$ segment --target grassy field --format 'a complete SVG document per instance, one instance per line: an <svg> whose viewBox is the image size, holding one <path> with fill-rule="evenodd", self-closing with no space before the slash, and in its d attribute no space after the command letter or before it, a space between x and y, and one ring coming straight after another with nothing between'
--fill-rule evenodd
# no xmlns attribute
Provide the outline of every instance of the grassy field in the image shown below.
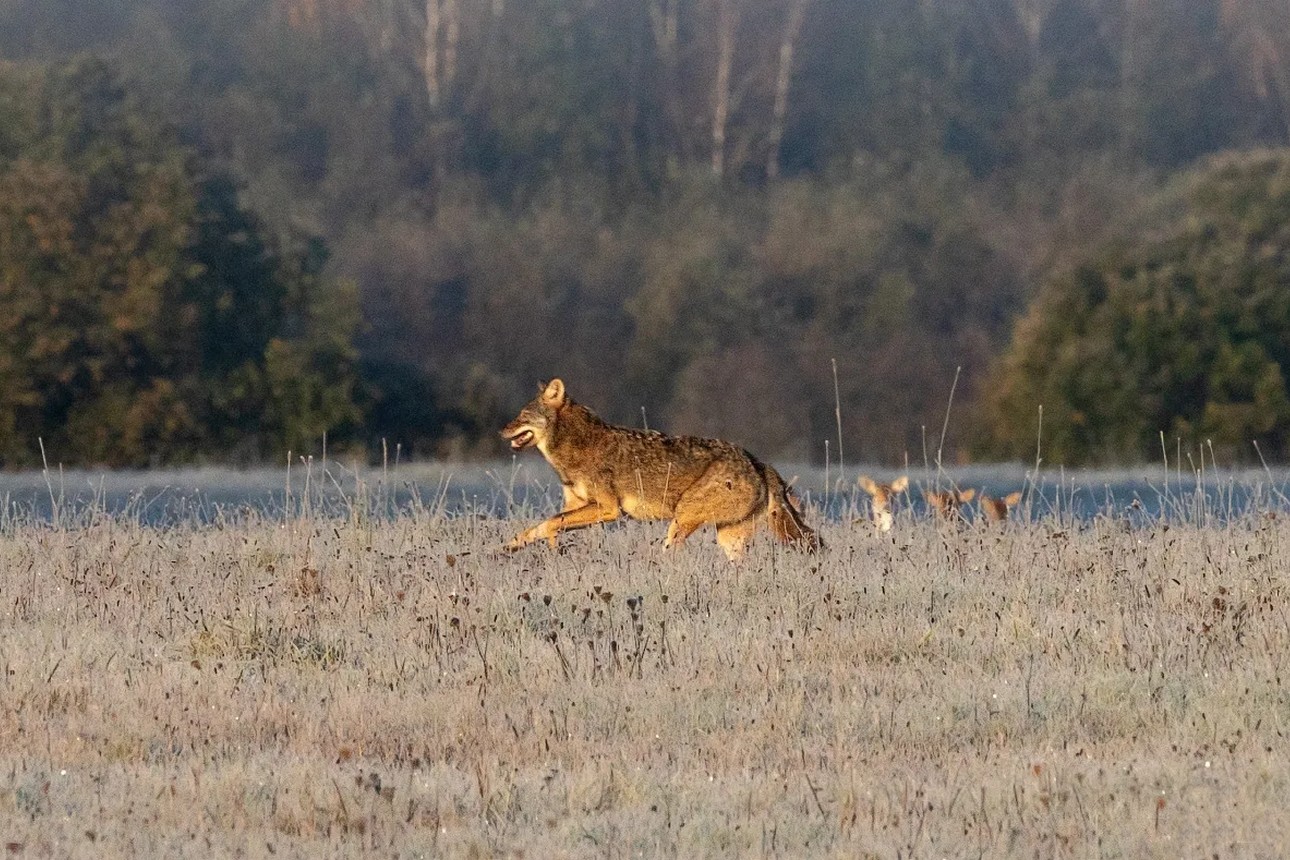
<svg viewBox="0 0 1290 860"><path fill-rule="evenodd" d="M1290 669L1286 517L1250 513L1220 525L1097 519L1080 526L1054 521L954 529L904 516L890 537L848 522L823 525L826 553L811 558L758 541L744 566L730 567L705 531L678 552L663 553L661 523L589 530L506 558L492 552L520 522L425 509L395 518L252 515L162 528L92 512L56 525L10 516L0 527L0 833L7 856L36 857L433 857L1282 857L1290 853L1290 700L1283 677Z"/></svg>

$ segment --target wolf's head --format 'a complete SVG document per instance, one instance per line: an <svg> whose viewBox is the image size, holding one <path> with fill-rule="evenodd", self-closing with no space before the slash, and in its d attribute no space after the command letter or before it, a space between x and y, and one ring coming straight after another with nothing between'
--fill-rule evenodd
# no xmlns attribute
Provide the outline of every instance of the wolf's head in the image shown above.
<svg viewBox="0 0 1290 860"><path fill-rule="evenodd" d="M521 409L517 417L505 426L500 432L502 438L509 440L512 449L518 451L536 444L542 448L550 437L560 410L569 402L565 390L564 383L558 378L539 386L539 394Z"/></svg>

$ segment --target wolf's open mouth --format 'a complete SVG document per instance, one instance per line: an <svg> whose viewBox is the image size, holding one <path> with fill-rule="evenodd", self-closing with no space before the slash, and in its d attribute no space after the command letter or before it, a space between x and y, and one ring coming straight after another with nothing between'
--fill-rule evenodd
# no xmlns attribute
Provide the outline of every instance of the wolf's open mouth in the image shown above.
<svg viewBox="0 0 1290 860"><path fill-rule="evenodd" d="M518 450L523 448L530 444L534 438L534 433L527 429L522 431L518 434L511 438L510 443L512 449Z"/></svg>

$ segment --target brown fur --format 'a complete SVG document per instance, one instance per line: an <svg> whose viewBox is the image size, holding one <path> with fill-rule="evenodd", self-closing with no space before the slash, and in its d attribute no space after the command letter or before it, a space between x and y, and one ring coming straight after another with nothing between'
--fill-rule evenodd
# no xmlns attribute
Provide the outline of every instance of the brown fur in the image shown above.
<svg viewBox="0 0 1290 860"><path fill-rule="evenodd" d="M560 531L616 520L624 514L637 519L671 519L665 546L676 546L705 524L715 525L718 543L731 559L739 557L763 515L776 538L812 552L821 546L817 535L804 522L779 473L744 450L726 441L684 436L679 437L611 425L567 396L563 382L559 378L541 387L541 392L500 432L516 451L535 445L558 475L564 494L563 511L520 534L506 546L511 551L544 538L553 544Z"/></svg>
<svg viewBox="0 0 1290 860"><path fill-rule="evenodd" d="M892 499L897 495L906 491L908 487L908 476L902 476L890 483L882 483L874 481L867 475L863 475L858 479L860 487L871 497L872 505L872 519L877 530L883 532L890 531L893 524Z"/></svg>
<svg viewBox="0 0 1290 860"><path fill-rule="evenodd" d="M961 516L960 508L975 497L975 490L970 488L965 490L951 490L942 492L934 491L924 491L923 496L926 501L940 517L950 520L958 520Z"/></svg>
<svg viewBox="0 0 1290 860"><path fill-rule="evenodd" d="M986 519L992 522L1002 522L1007 520L1010 509L1020 502L1022 494L1019 490L1000 498L994 498L982 493L980 499L980 507Z"/></svg>

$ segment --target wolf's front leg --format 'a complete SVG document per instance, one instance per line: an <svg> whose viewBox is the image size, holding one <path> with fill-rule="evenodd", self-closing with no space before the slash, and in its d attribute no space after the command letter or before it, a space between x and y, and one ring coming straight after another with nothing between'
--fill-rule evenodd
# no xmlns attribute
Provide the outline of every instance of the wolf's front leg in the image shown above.
<svg viewBox="0 0 1290 860"><path fill-rule="evenodd" d="M575 510L587 504L587 499L580 495L575 491L574 487L568 484L562 484L563 504L560 514L565 514ZM550 548L554 550L558 548L558 541L557 534L552 533L547 539Z"/></svg>
<svg viewBox="0 0 1290 860"><path fill-rule="evenodd" d="M503 546L504 551L509 552L515 552L527 545L538 539L534 535L536 527L525 530Z"/></svg>
<svg viewBox="0 0 1290 860"><path fill-rule="evenodd" d="M560 531L584 527L615 520L621 515L621 509L617 506L607 506L592 502L570 511L563 512L521 533L504 548L509 551L515 551L533 542L544 539L553 540Z"/></svg>

